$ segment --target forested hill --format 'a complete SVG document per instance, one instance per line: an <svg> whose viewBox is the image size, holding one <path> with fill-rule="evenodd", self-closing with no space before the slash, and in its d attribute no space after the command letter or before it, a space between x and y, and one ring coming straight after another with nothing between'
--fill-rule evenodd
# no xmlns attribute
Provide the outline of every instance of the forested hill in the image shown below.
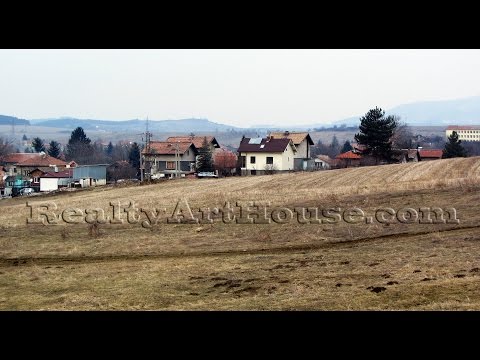
<svg viewBox="0 0 480 360"><path fill-rule="evenodd" d="M3 115L0 115L0 125L12 125L12 121L14 125L30 125L30 124L29 120L21 119L15 117Z"/></svg>

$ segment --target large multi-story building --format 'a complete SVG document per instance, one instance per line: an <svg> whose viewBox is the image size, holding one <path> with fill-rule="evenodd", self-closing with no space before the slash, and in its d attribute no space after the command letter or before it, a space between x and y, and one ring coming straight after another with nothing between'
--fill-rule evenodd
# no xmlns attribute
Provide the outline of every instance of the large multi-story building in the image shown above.
<svg viewBox="0 0 480 360"><path fill-rule="evenodd" d="M453 126L448 126L446 130L446 135L447 139L453 132L454 131L456 131L458 135L460 140L465 141L480 141L480 126L476 125L467 126L463 126L451 125Z"/></svg>

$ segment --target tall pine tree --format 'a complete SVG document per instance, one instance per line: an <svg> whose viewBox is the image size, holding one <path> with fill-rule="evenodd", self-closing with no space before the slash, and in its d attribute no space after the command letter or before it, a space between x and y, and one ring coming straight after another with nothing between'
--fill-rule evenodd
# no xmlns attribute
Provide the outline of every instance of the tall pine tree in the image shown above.
<svg viewBox="0 0 480 360"><path fill-rule="evenodd" d="M137 177L140 173L140 148L139 146L135 141L130 148L128 158L129 156L129 162L134 169L135 169L137 173Z"/></svg>
<svg viewBox="0 0 480 360"><path fill-rule="evenodd" d="M113 155L114 147L111 141L110 141L107 147L106 151L106 155L111 158Z"/></svg>
<svg viewBox="0 0 480 360"><path fill-rule="evenodd" d="M385 116L385 111L377 107L374 109L370 109L360 120L360 124L359 128L360 132L355 135L355 140L360 144L364 145L365 147L364 153L375 157L377 164L380 159L391 162L393 153L391 140L397 126L397 120L393 115Z"/></svg>
<svg viewBox="0 0 480 360"><path fill-rule="evenodd" d="M37 153L42 152L42 151L45 152L45 145L42 139L38 137L35 137L32 141L32 146Z"/></svg>
<svg viewBox="0 0 480 360"><path fill-rule="evenodd" d="M443 151L443 158L444 158L467 157L467 153L466 151L461 144L461 139L460 141L456 131L453 131L451 135L448 137L448 141L445 145L445 147Z"/></svg>
<svg viewBox="0 0 480 360"><path fill-rule="evenodd" d="M353 149L353 148L348 140L346 140L342 148L341 153L344 153L349 151Z"/></svg>
<svg viewBox="0 0 480 360"><path fill-rule="evenodd" d="M49 143L48 154L48 155L54 157L54 158L58 158L59 157L61 152L60 145L59 143L53 140Z"/></svg>
<svg viewBox="0 0 480 360"><path fill-rule="evenodd" d="M66 149L66 160L74 160L80 164L89 164L90 160L93 150L90 139L86 135L82 127L78 127L72 131L71 136L68 142Z"/></svg>
<svg viewBox="0 0 480 360"><path fill-rule="evenodd" d="M333 135L332 140L330 146L333 149L338 149L340 145L338 140L336 136L337 135Z"/></svg>
<svg viewBox="0 0 480 360"><path fill-rule="evenodd" d="M213 158L211 149L207 141L208 140L205 136L201 148L199 148L199 153L197 157L197 172L210 172L214 171Z"/></svg>

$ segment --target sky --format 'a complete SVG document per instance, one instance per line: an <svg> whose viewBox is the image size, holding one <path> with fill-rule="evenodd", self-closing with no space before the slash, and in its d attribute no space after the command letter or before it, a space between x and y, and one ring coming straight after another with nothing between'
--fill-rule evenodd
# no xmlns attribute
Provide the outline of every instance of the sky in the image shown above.
<svg viewBox="0 0 480 360"><path fill-rule="evenodd" d="M401 49L380 50L354 49L263 49L190 49L180 50L158 49L126 49L120 50L56 49L18 50L0 49L0 114L27 119L56 118L66 116L87 119L118 120L138 119L171 120L189 118L201 118L216 122L243 127L264 125L323 124L365 114L370 109L378 106L386 110L401 104L422 101L447 100L480 95L480 50L445 49L441 50Z"/></svg>

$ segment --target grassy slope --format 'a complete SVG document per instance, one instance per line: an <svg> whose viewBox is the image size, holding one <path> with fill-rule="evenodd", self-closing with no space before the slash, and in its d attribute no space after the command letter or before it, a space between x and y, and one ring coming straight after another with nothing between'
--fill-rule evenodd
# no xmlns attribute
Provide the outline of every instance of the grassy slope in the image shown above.
<svg viewBox="0 0 480 360"><path fill-rule="evenodd" d="M192 207L219 206L226 201L249 200L270 200L273 206L359 207L369 213L382 206L419 208L425 206L456 207L460 224L312 224L228 225L217 222L212 226L191 224L166 225L145 229L137 225L100 225L100 237L90 236L88 224L60 226L25 225L28 210L23 199L2 200L0 204L2 236L0 240L0 309L330 309L480 309L479 271L480 265L479 196L480 184L480 157L408 164L256 177L168 181L153 185L122 188L101 188L75 193L27 199L32 202L54 201L60 210L70 207L98 207L108 210L110 201L133 200L143 208L164 207L172 211L178 199L185 196Z"/></svg>

